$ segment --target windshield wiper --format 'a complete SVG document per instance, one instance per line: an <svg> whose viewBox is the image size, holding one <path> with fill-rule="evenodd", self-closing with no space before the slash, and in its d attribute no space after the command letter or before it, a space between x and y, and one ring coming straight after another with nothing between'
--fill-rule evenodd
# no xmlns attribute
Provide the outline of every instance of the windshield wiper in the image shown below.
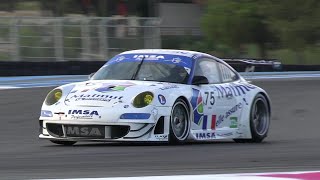
<svg viewBox="0 0 320 180"><path fill-rule="evenodd" d="M133 80L137 77L136 76L140 70L141 67L145 58L145 55L141 60L141 61L138 66L137 69L133 75L132 74L131 80Z"/></svg>

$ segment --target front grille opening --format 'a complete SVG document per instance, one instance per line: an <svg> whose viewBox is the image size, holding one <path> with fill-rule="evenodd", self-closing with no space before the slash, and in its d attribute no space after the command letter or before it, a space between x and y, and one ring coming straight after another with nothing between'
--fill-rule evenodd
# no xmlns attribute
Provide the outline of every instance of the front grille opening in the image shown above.
<svg viewBox="0 0 320 180"><path fill-rule="evenodd" d="M43 134L43 120L39 120L39 134Z"/></svg>
<svg viewBox="0 0 320 180"><path fill-rule="evenodd" d="M63 137L64 134L63 133L62 125L60 124L47 123L46 126L47 126L47 130L50 135L54 137Z"/></svg>
<svg viewBox="0 0 320 180"><path fill-rule="evenodd" d="M46 125L49 134L54 137L67 137L77 138L98 139L116 139L121 138L125 136L129 133L130 129L130 126L116 125L104 126L106 125L64 125L66 135L64 136L63 125L61 124L47 123Z"/></svg>
<svg viewBox="0 0 320 180"><path fill-rule="evenodd" d="M78 137L85 138L100 139L104 139L105 137L105 126L101 125L65 125L65 132L67 137Z"/></svg>
<svg viewBox="0 0 320 180"><path fill-rule="evenodd" d="M116 139L121 138L128 134L130 129L130 126L110 126L111 128L110 127L111 135L111 139Z"/></svg>
<svg viewBox="0 0 320 180"><path fill-rule="evenodd" d="M162 116L158 119L154 132L154 134L164 134L164 116Z"/></svg>

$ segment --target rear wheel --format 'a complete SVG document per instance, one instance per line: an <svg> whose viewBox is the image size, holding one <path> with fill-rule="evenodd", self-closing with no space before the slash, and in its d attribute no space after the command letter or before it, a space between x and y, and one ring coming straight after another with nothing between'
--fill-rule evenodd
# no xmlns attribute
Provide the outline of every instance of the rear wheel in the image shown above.
<svg viewBox="0 0 320 180"><path fill-rule="evenodd" d="M50 140L51 142L56 144L70 146L76 143L76 141L62 141L54 140Z"/></svg>
<svg viewBox="0 0 320 180"><path fill-rule="evenodd" d="M190 127L190 123L189 119L190 115L188 106L187 105L184 100L180 99L178 99L174 104L171 112L170 121L170 131L169 142L173 144L185 142L189 134Z"/></svg>
<svg viewBox="0 0 320 180"><path fill-rule="evenodd" d="M266 99L262 94L257 94L252 104L250 114L250 127L252 138L250 139L234 139L235 142L244 143L259 143L263 141L263 140L267 135L269 129L270 123L270 112L267 100Z"/></svg>

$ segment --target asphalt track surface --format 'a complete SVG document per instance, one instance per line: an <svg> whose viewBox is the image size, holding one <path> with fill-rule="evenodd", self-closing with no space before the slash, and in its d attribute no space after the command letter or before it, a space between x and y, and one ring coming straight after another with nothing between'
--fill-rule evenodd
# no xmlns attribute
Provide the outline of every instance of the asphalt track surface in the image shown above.
<svg viewBox="0 0 320 180"><path fill-rule="evenodd" d="M320 131L319 106L320 78L313 79L252 81L256 84L266 89L272 99L272 121L269 136L263 144L238 144L231 141L207 143L193 143L177 146L162 144L129 144L107 143L80 143L70 147L55 145L43 140L38 140L38 120L41 104L47 93L51 88L39 88L0 90L0 115L1 119L0 132L0 179L63 178L96 177L105 177L161 175L207 174L224 173L269 172L284 171L315 170L320 170Z"/></svg>

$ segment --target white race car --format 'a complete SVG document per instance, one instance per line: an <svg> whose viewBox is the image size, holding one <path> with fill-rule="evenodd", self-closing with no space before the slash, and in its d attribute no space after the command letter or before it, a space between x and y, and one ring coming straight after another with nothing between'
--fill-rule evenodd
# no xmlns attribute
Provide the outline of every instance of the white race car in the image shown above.
<svg viewBox="0 0 320 180"><path fill-rule="evenodd" d="M88 81L68 84L55 88L47 95L42 106L40 120L40 138L50 140L55 144L71 145L79 141L151 141L177 143L189 141L202 141L224 139L232 139L236 142L261 142L267 135L270 123L271 110L269 97L263 89L249 83L230 66L220 59L205 53L181 50L146 49L127 51L113 57L92 76Z"/></svg>

